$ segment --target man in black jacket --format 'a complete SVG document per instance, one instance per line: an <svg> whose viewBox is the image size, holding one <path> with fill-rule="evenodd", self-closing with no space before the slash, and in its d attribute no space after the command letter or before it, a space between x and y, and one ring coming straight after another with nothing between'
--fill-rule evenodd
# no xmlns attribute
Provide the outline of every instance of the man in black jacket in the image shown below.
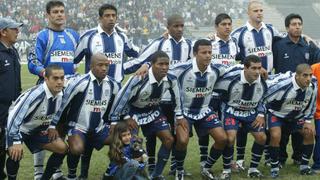
<svg viewBox="0 0 320 180"><path fill-rule="evenodd" d="M11 104L21 93L21 88L20 65L20 60L19 55L17 51L14 47L15 42L16 43L19 32L19 28L24 24L18 23L13 20L9 18L0 18L0 180L5 178L6 176L4 172L5 156L5 129L7 121L8 111Z"/></svg>

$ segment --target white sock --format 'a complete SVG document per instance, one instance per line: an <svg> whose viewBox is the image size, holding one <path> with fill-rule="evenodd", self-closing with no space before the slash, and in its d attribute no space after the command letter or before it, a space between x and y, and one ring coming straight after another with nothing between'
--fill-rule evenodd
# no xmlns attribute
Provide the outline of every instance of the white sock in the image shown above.
<svg viewBox="0 0 320 180"><path fill-rule="evenodd" d="M34 179L37 180L35 179L39 179L41 178L44 171L43 167L44 165L45 153L44 149L43 151L41 151L37 153L33 154L34 162Z"/></svg>

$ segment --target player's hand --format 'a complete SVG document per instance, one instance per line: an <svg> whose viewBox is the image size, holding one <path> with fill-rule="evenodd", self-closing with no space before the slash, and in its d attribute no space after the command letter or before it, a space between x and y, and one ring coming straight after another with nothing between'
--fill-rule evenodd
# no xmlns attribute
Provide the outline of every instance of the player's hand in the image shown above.
<svg viewBox="0 0 320 180"><path fill-rule="evenodd" d="M268 74L267 70L262 67L260 73L261 77L265 80L268 78Z"/></svg>
<svg viewBox="0 0 320 180"><path fill-rule="evenodd" d="M184 118L180 118L182 119L177 119L175 123L177 129L179 127L180 128L184 131L188 131L189 126L188 128L188 121Z"/></svg>
<svg viewBox="0 0 320 180"><path fill-rule="evenodd" d="M15 144L11 146L8 149L9 155L12 160L17 161L21 160L23 155L23 145L21 144Z"/></svg>
<svg viewBox="0 0 320 180"><path fill-rule="evenodd" d="M252 127L255 128L263 128L265 124L265 117L259 116L257 116L255 121L252 122Z"/></svg>
<svg viewBox="0 0 320 180"><path fill-rule="evenodd" d="M215 34L213 33L211 33L207 35L208 39L212 41L216 40L215 39Z"/></svg>
<svg viewBox="0 0 320 180"><path fill-rule="evenodd" d="M164 36L164 39L168 39L169 37L169 33L167 29L162 35L163 38Z"/></svg>
<svg viewBox="0 0 320 180"><path fill-rule="evenodd" d="M143 64L136 72L135 74L138 76L145 77L145 75L149 74L148 73L149 68L147 64Z"/></svg>
<svg viewBox="0 0 320 180"><path fill-rule="evenodd" d="M312 123L304 123L303 128L303 134L309 136L315 136L315 129Z"/></svg>
<svg viewBox="0 0 320 180"><path fill-rule="evenodd" d="M47 133L48 131L48 138L50 142L56 140L59 136L58 131L56 129L52 128L48 128Z"/></svg>
<svg viewBox="0 0 320 180"><path fill-rule="evenodd" d="M136 121L134 119L130 118L128 119L126 119L127 125L128 123L129 128L131 131L134 130L138 130L138 125Z"/></svg>

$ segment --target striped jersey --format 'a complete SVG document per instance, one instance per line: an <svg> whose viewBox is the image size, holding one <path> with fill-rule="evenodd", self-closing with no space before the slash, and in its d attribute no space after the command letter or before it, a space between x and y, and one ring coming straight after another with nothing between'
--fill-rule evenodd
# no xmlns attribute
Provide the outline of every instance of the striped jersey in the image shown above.
<svg viewBox="0 0 320 180"><path fill-rule="evenodd" d="M202 119L212 112L212 108L209 108L209 104L211 99L215 83L219 77L225 74L226 66L219 64L215 64L211 63L208 67L205 72L202 73L199 69L197 64L195 57L191 62L178 66L169 72L177 76L180 88L183 113L185 117L191 118L195 120L199 120Z"/></svg>
<svg viewBox="0 0 320 180"><path fill-rule="evenodd" d="M267 106L268 111L275 116L280 118L284 118L288 120L298 120L300 119L309 120L313 119L314 114L316 110L317 83L317 80L313 77L309 86L304 90L299 87L295 79L295 73L289 72L285 74L278 74L275 79L271 79L267 81L269 88L266 96L264 100Z"/></svg>
<svg viewBox="0 0 320 180"><path fill-rule="evenodd" d="M244 71L241 65L237 65L226 73L215 85L215 90L222 94L222 99L229 109L226 109L227 112L233 114L233 111L248 111L248 112L252 111L254 115L256 112L265 113L265 107L262 102L263 98L267 91L267 84L259 75L258 79L251 83L249 83L245 77Z"/></svg>
<svg viewBox="0 0 320 180"><path fill-rule="evenodd" d="M79 36L77 32L71 29L67 28L62 31L56 31L46 28L39 32L37 37L35 46L28 55L28 68L31 73L39 76L41 71L49 65L53 63L58 64L63 68L66 75L74 74L74 55L77 45L79 41Z"/></svg>
<svg viewBox="0 0 320 180"><path fill-rule="evenodd" d="M173 37L169 35L169 37L167 38L161 37L155 40L147 46L139 56L140 57L130 60L124 64L124 68L131 73L135 72L142 64L149 62L151 62L151 56L157 51L161 50L163 51L168 55L170 60L170 64L169 68L171 69L178 65L182 63L184 63L192 58L192 43L189 39L185 39L183 36L178 43Z"/></svg>
<svg viewBox="0 0 320 180"><path fill-rule="evenodd" d="M272 26L271 25L262 23L262 27L258 30L253 27L248 21L244 26L238 28L231 33L231 36L237 39L238 47L239 45L240 51L239 58L240 58L242 62L246 56L251 55L256 55L260 57L262 61L262 66L269 72L271 72L273 68L273 60L272 45L273 37L276 36L280 36L280 33Z"/></svg>
<svg viewBox="0 0 320 180"><path fill-rule="evenodd" d="M226 41L225 41L221 39L215 34L215 39L213 40L211 40L212 48L212 63L223 64L230 66L236 64L237 55L239 54L240 50L238 46L237 41L234 37L228 37L230 38Z"/></svg>
<svg viewBox="0 0 320 180"><path fill-rule="evenodd" d="M108 76L114 78L118 82L122 82L125 72L123 68L123 64L125 59L124 53L125 54L130 57L138 57L138 48L133 45L131 41L129 41L126 35L122 32L118 31L114 29L111 35L107 34L102 28L99 24L98 27L90 30L84 33L81 37L75 53L75 60L74 60L77 65L85 56L85 73L89 72L90 68L91 56L96 53L102 53L106 55L109 60L111 60L111 63L109 67Z"/></svg>
<svg viewBox="0 0 320 180"><path fill-rule="evenodd" d="M14 143L21 143L22 137L20 133L21 132L25 134L32 134L33 132L44 131L46 130L51 122L54 115L60 107L62 100L63 93L61 92L54 96L51 93L46 83L43 83L28 90L19 96L19 97L12 105L9 110L9 113L7 127L7 145L10 146Z"/></svg>
<svg viewBox="0 0 320 180"><path fill-rule="evenodd" d="M316 107L317 107L316 112L314 118L315 116L315 120L320 120L320 91L318 91L316 103L317 104ZM311 66L312 68L313 74L316 78L320 80L320 64L318 63L316 64L315 64ZM320 85L318 82L318 89L320 89Z"/></svg>
<svg viewBox="0 0 320 180"><path fill-rule="evenodd" d="M65 93L61 107L51 123L51 126L56 126L60 118L64 112L68 112L67 117L70 127L81 131L85 133L90 132L97 132L101 130L105 125L104 121L105 117L109 112L113 102L115 96L120 89L120 84L113 79L107 76L100 82L96 78L91 71L90 72L75 79L71 82L65 90Z"/></svg>
<svg viewBox="0 0 320 180"><path fill-rule="evenodd" d="M180 94L179 87L176 77L170 74L165 77L159 82L155 79L152 71L152 67L151 67L147 76L143 78L136 76L132 76L122 88L117 95L111 111L111 115L110 117L111 121L116 121L120 120L120 116L124 114L125 108L130 112L136 111L139 112L146 112L155 110L159 108L159 104L164 93L164 92L169 91L171 95L173 101L176 106L174 112L178 118L182 116ZM139 125L149 123L151 118L142 122L138 122Z"/></svg>

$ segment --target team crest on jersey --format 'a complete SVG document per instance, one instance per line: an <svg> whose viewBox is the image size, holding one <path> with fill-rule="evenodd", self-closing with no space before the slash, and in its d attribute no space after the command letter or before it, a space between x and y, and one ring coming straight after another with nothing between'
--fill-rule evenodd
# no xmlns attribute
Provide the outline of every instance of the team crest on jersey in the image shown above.
<svg viewBox="0 0 320 180"><path fill-rule="evenodd" d="M62 44L66 44L66 42L64 38L62 37L58 38L60 39L60 43Z"/></svg>
<svg viewBox="0 0 320 180"><path fill-rule="evenodd" d="M108 95L110 93L110 89L106 89L104 93L104 95Z"/></svg>
<svg viewBox="0 0 320 180"><path fill-rule="evenodd" d="M307 51L305 54L305 59L308 60L309 60L310 56L310 55Z"/></svg>
<svg viewBox="0 0 320 180"><path fill-rule="evenodd" d="M256 90L257 92L261 92L262 90L259 86Z"/></svg>
<svg viewBox="0 0 320 180"><path fill-rule="evenodd" d="M98 46L102 46L102 43L100 41L96 41L95 46L97 47Z"/></svg>
<svg viewBox="0 0 320 180"><path fill-rule="evenodd" d="M239 89L235 89L235 90L233 93L235 97L237 95L240 94L240 90Z"/></svg>
<svg viewBox="0 0 320 180"><path fill-rule="evenodd" d="M169 48L167 47L164 51L165 53L170 54L171 52Z"/></svg>
<svg viewBox="0 0 320 180"><path fill-rule="evenodd" d="M93 91L90 87L88 90L88 94L91 95L93 94Z"/></svg>

